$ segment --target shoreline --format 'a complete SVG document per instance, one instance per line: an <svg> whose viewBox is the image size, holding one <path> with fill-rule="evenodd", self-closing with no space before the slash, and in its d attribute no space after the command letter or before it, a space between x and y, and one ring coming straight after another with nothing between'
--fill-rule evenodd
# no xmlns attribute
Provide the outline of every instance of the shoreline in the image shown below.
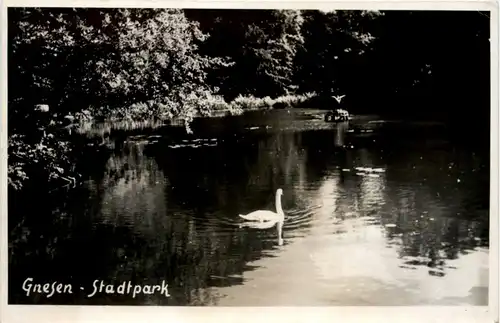
<svg viewBox="0 0 500 323"><path fill-rule="evenodd" d="M92 128L98 128L104 125L111 130L123 129L126 130L134 130L144 128L150 128L152 129L164 126L181 127L185 127L189 132L189 126L195 119L214 118L220 118L230 116L237 116L249 112L292 109L302 108L308 104L311 100L323 99L325 97L319 96L315 93L306 93L302 94L284 95L275 98L265 97L261 98L250 95L246 96L240 95L230 102L226 102L221 98L215 101L201 101L200 104L205 104L211 106L210 111L205 115L199 112L195 112L192 116L188 116L184 119L178 116L161 118L154 116L145 119L130 117L130 119L109 117L100 119L96 122L92 117L83 119L79 122L75 122L66 128L75 128L78 133L85 134L92 133ZM127 115L132 116L136 113L132 109Z"/></svg>

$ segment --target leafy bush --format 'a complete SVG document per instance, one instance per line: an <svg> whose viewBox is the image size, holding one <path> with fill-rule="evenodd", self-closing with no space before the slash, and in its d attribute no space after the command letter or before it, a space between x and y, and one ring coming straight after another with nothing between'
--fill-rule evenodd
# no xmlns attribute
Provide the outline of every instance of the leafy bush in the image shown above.
<svg viewBox="0 0 500 323"><path fill-rule="evenodd" d="M69 142L61 140L52 134L49 133L41 138L40 142L34 142L25 136L15 134L9 137L8 144L9 144L8 155L8 182L10 187L16 190L22 189L26 181L30 179L44 180L48 182L56 181L61 179L65 182L68 177L76 176L70 172L72 163L69 156L71 151Z"/></svg>
<svg viewBox="0 0 500 323"><path fill-rule="evenodd" d="M280 96L272 100L269 96L262 98L257 98L253 96L244 96L240 95L236 98L229 104L240 109L244 111L247 110L272 109L273 108L293 108L304 102L315 95L314 93L307 93L303 95L288 95Z"/></svg>

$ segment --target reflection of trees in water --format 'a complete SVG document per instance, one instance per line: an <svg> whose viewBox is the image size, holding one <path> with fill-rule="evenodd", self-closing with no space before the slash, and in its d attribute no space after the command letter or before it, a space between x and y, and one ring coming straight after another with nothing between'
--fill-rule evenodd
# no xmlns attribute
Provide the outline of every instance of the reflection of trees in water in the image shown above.
<svg viewBox="0 0 500 323"><path fill-rule="evenodd" d="M105 223L96 223L103 203L103 190L107 189L112 181L112 172L123 168L110 164L103 177L104 168L96 158L91 169L96 172L86 187L78 188L72 191L48 194L41 192L37 195L44 203L26 203L20 208L10 210L15 214L23 214L23 221L10 235L11 253L9 264L9 296L11 302L71 304L75 303L88 304L98 304L107 301L105 296L86 299L85 296L92 290L91 285L94 279L105 279L109 281L122 278L142 283L142 278L132 261L146 244L145 240L126 227L119 225L119 219ZM32 295L28 297L21 294L21 283L27 277L33 277L35 282L42 283L55 281L74 284L74 298L58 295L48 298ZM117 303L131 303L130 297L123 297ZM85 287L86 292L80 292L79 286ZM110 162L117 162L116 158L111 157Z"/></svg>
<svg viewBox="0 0 500 323"><path fill-rule="evenodd" d="M331 170L327 178L335 177L339 179L335 195L336 203L336 207L335 211L338 218L343 219L346 215L353 214L357 216L371 216L375 215L380 211L384 204L385 173L374 173L358 171L355 167L385 168L385 165L381 164L380 158L372 152L362 148L360 149L342 149L334 151L333 156L328 160L335 165L335 167L329 166Z"/></svg>
<svg viewBox="0 0 500 323"><path fill-rule="evenodd" d="M21 282L28 277L33 277L35 281L43 283L57 280L66 283L77 283L86 278L106 277L107 268L103 266L95 266L95 262L104 263L109 257L102 254L103 249L98 249L116 242L103 239L98 243L94 243L90 233L93 229L92 222L92 216L99 206L100 196L97 192L99 187L78 187L72 190L56 190L49 192L42 187L23 192L23 196L9 195L9 301L14 302L38 303L57 302L63 303L72 302L64 297L55 295L49 299L32 295L28 298L21 293ZM103 150L94 153L92 158L86 159L87 155L79 162L83 164L87 163L91 172L99 171L103 168L102 161L106 156L107 152ZM75 300L83 296L77 294ZM19 203L20 200L30 202L26 203ZM14 228L10 225L15 223Z"/></svg>
<svg viewBox="0 0 500 323"><path fill-rule="evenodd" d="M454 215L467 219L489 217L483 212L489 209L489 176L488 165L489 159L484 159L481 155L449 145L429 145L417 142L407 147L394 147L393 151L397 150L399 152L387 154L388 164L397 164L402 166L392 170L389 176L393 176L395 180L426 186L435 198L445 204L454 204L458 193L461 206L460 214Z"/></svg>
<svg viewBox="0 0 500 323"><path fill-rule="evenodd" d="M469 188L457 187L456 174L476 187L479 183L473 183L467 172L471 160L463 159L454 159L454 165L458 168L453 171L442 171L445 165L449 170L450 159L457 156L453 153L447 156L445 152L429 157L428 152L418 151L412 154L406 154L399 159L393 155L388 160L387 156L379 156L377 152L366 149L347 150L338 158L331 160L342 168L352 170L348 172L333 169L324 179L333 183L336 182L336 188L330 188L328 193L320 193L323 199L336 198L334 214L337 219L344 219L349 216L369 216L364 225L388 225L385 229L389 245L397 246L400 255L407 266L423 265L438 268L446 266L446 259L454 259L478 246L487 245L488 223L486 213L481 220L481 198L476 191L472 193L476 200L470 200L471 192ZM354 167L382 167L387 161L388 165L386 172L371 176L353 171ZM328 189L329 185L323 185L322 190Z"/></svg>
<svg viewBox="0 0 500 323"><path fill-rule="evenodd" d="M137 228L144 226L149 227L154 219L166 214L166 207L164 197L165 186L163 174L159 171L155 161L143 154L144 143L131 143L127 144L121 153L111 156L106 165L105 178L98 184L105 187L102 197L102 206L100 212L103 218L103 223L112 223L115 225L131 225ZM125 221L125 223L121 222L116 221Z"/></svg>
<svg viewBox="0 0 500 323"><path fill-rule="evenodd" d="M129 226L132 231L130 239L137 236L148 243L134 251L120 267L116 267L115 274L120 279L128 279L132 276L154 279L166 279L171 286L170 291L173 297L169 299L168 304L204 303L209 295L201 292L207 286L241 283L241 279L233 277L248 269L246 263L260 257L263 250L272 248L275 244L275 235L271 233L272 239L259 239L260 232L239 230L229 222L237 216L237 212L229 212L233 206L241 202L243 195L238 196L238 186L245 188L248 178L241 180L248 173L243 170L245 163L241 161L236 163L239 157L233 154L234 150L213 152L199 149L169 151L160 145L149 147L145 150L143 145L131 144L121 153L110 158L107 165L106 176L101 183L93 186L104 186L101 210L103 221L117 227ZM210 199L221 191L228 194L227 200ZM233 156L224 166L220 155ZM156 156L151 159L145 153Z"/></svg>
<svg viewBox="0 0 500 323"><path fill-rule="evenodd" d="M332 169L341 168L339 169L351 167L349 165L352 161L352 151L339 147L335 147L336 135L335 131L327 130L319 130L315 131L301 132L301 139L302 147L304 147L304 154L307 159L307 164L306 171L310 183L315 183L321 178L330 173Z"/></svg>
<svg viewBox="0 0 500 323"><path fill-rule="evenodd" d="M353 161L351 165L352 171L356 176L353 185L356 185L356 194L354 198L353 204L356 208L356 213L362 216L373 216L381 211L385 203L385 189L386 183L385 173L364 172L355 169L358 167L379 168L385 169L386 165L382 164L377 155L364 148L358 148L353 153Z"/></svg>
<svg viewBox="0 0 500 323"><path fill-rule="evenodd" d="M258 152L257 158L250 168L246 189L249 195L255 194L253 193L260 191L264 194L271 196L270 202L274 205L274 197L276 189L282 187L285 192L283 199L284 207L291 207L290 203L295 200L295 188L306 186L306 176L305 172L307 160L305 155L301 146L301 133L293 132L278 132L257 142Z"/></svg>
<svg viewBox="0 0 500 323"><path fill-rule="evenodd" d="M217 148L207 149L178 150L171 154L155 154L160 165L167 173L169 180L174 187L178 201L186 200L186 196L196 193L201 199L185 202L195 208L206 203L209 211L217 211L222 207L232 216L259 208L274 208L274 195L277 188L282 187L285 191L283 203L293 203L294 186L305 186L306 170L306 163L305 154L301 146L301 134L289 132L282 133L248 135L238 140L231 141L226 139ZM218 208L214 210L212 204L215 199Z"/></svg>
<svg viewBox="0 0 500 323"><path fill-rule="evenodd" d="M210 265L205 265L211 262L211 250L218 250L221 246L219 240L203 239L197 231L196 223L189 211L179 212L174 202L171 208L167 208L168 194L167 180L153 158L147 157L144 153L144 145L131 143L120 155L116 155L109 159L107 170L109 177L102 182L108 187L104 194L103 203L101 209L104 223L111 223L115 226L130 226L133 233L129 240L138 235L147 241L147 245L135 250L122 267L117 267L116 276L123 280L129 280L134 277L156 281L164 279L169 283L172 296L168 301L169 304L183 304L192 302L193 291L205 287L211 271ZM158 295L156 300L151 299L147 302L154 303L160 301L163 297Z"/></svg>
<svg viewBox="0 0 500 323"><path fill-rule="evenodd" d="M190 210L200 216L222 210L227 213L232 213L237 217L238 206L244 196L241 186L232 185L232 183L238 183L246 179L248 175L247 165L249 156L253 155L254 148L243 142L241 144L232 146L231 149L219 149L219 147L211 147L192 149L169 149L161 145L152 146L148 151L148 155L152 155L157 163L160 170L164 173L170 184L167 188L167 198L173 207Z"/></svg>
<svg viewBox="0 0 500 323"><path fill-rule="evenodd" d="M88 186L89 192L77 192L37 207L12 234L9 265L10 301L67 303L78 302L91 304L114 303L128 304L168 302L172 304L183 304L195 302L195 297L208 297L195 290L205 286L213 273L241 273L245 266L241 258L252 258L246 255L228 255L229 250L237 250L239 246L247 244L245 237L229 234L216 237L197 232L196 224L189 212L170 212L166 208L164 177L153 159L146 157L141 146L130 144L122 153L110 157L102 181L90 180ZM26 300L20 293L20 285L26 277L33 277L37 280L72 282L91 291L90 285L94 279L155 283L164 278L171 286L170 292L174 296L168 300L155 294L156 299L121 297L114 298L107 295L85 299L85 294L77 294L74 299L55 297L48 299L35 298ZM248 249L260 249L254 245ZM19 211L27 212L28 208ZM33 272L34 264L37 270Z"/></svg>
<svg viewBox="0 0 500 323"><path fill-rule="evenodd" d="M389 236L399 240L402 245L400 252L401 257L419 257L408 261L408 265L426 265L430 267L441 267L445 266L446 259L456 259L461 254L469 253L476 246L488 246L488 212L483 207L483 201L489 197L480 194L479 187L483 181L478 162L469 154L451 149L447 150L434 149L430 150L421 149L412 152L403 149L400 153L406 158L396 163L396 156L391 155L391 165L401 165L388 169L387 180L391 182L386 195L386 223L393 223L397 225L394 229L388 228Z"/></svg>
<svg viewBox="0 0 500 323"><path fill-rule="evenodd" d="M451 147L419 147L418 150L403 149L400 153L406 155L406 167L392 170L388 175L391 180L397 181L402 184L426 190L427 198L419 198L423 207L429 205L439 205L443 216L464 221L483 223L487 226L489 219L489 174L486 167L487 161L482 160L479 156L473 153ZM488 242L488 236L483 236L484 242ZM429 209L429 216L436 218L432 213Z"/></svg>
<svg viewBox="0 0 500 323"><path fill-rule="evenodd" d="M388 204L399 211L393 214L392 219L386 219L387 222L391 222L397 225L395 229L389 229L389 236L392 240L401 245L400 256L406 259L405 264L410 266L419 265L425 265L432 268L436 267L442 269L448 259L455 259L481 245L479 236L485 225L477 221L458 218L454 216L463 206L460 194L456 194L456 200L454 204L445 205L429 193L429 189L425 187L414 187L405 189L401 187L402 195L388 194L396 200L389 199Z"/></svg>
<svg viewBox="0 0 500 323"><path fill-rule="evenodd" d="M95 299L85 299L85 293L81 292L78 287L83 286L88 287L87 291L91 291L90 284L95 279L114 279L114 268L120 267L120 259L115 252L119 247L127 251L138 249L137 244L141 244L141 240L137 239L124 241L124 237L131 235L129 229L105 225L94 226L92 213L96 208L95 202L88 199L89 192L81 188L64 195L46 197L45 203L25 207L24 212L31 208L33 212L27 212L21 225L12 232L9 240L11 256L9 260L9 301L27 303L50 303L71 304L75 302L89 303L100 303ZM35 282L42 283L55 281L74 284L74 298L70 299L65 295L55 295L49 298L33 295L27 297L22 294L21 283L28 277L33 277Z"/></svg>

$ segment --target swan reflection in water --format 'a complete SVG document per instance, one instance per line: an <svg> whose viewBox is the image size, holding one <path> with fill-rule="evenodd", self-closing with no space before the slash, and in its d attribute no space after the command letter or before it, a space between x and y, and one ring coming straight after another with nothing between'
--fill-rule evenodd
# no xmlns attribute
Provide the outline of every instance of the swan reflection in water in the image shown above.
<svg viewBox="0 0 500 323"><path fill-rule="evenodd" d="M284 222L284 214L281 203L281 196L283 195L283 191L280 187L276 192L276 212L268 210L258 210L245 215L240 214L239 216L248 222L246 222L240 225L240 227L246 227L258 229L267 229L271 228L275 225L277 226L278 242L279 246L283 245L282 230Z"/></svg>
<svg viewBox="0 0 500 323"><path fill-rule="evenodd" d="M240 223L240 228L245 227L262 230L269 229L276 225L277 229L278 241L278 245L282 247L284 240L283 241L282 230L284 222L285 221L264 221L262 222L248 222L241 224Z"/></svg>

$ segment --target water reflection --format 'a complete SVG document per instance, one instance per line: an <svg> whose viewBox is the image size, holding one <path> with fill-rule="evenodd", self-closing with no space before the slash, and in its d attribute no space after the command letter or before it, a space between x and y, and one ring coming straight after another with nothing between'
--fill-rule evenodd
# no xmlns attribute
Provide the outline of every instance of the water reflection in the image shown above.
<svg viewBox="0 0 500 323"><path fill-rule="evenodd" d="M343 147L345 144L345 136L347 132L349 127L349 123L347 122L342 122L338 123L335 129L334 144L337 147Z"/></svg>
<svg viewBox="0 0 500 323"><path fill-rule="evenodd" d="M488 198L480 188L488 183L481 158L456 147L421 145L415 138L400 135L397 144L380 136L381 130L370 125L325 124L320 119L296 119L287 113L285 119L280 115L236 117L229 128L219 119L198 126L197 138L177 138L176 142L197 142L196 146L173 144L159 135L117 141L108 159L90 166L86 189L53 200L34 217L24 216L24 222L13 233L11 252L16 251L9 264L12 283L9 287L10 302L40 303L202 305L384 305L427 304L438 302L484 304L487 285L481 273L487 265L481 263L488 247ZM16 287L35 265L38 270L35 279L65 279L89 287L94 279L155 283L168 280L171 297L144 295L134 298L116 295L102 295L86 298L84 293L75 295L75 299L24 297ZM238 216L257 209L274 210L274 192L283 187L284 228L284 246L277 245L275 224L243 225ZM298 291L299 285L290 286L290 281L305 280L309 290L294 299L284 296ZM461 291L452 285L461 280ZM252 292L252 286L261 286L258 293ZM206 138L210 145L199 144ZM431 288L440 285L440 293Z"/></svg>

